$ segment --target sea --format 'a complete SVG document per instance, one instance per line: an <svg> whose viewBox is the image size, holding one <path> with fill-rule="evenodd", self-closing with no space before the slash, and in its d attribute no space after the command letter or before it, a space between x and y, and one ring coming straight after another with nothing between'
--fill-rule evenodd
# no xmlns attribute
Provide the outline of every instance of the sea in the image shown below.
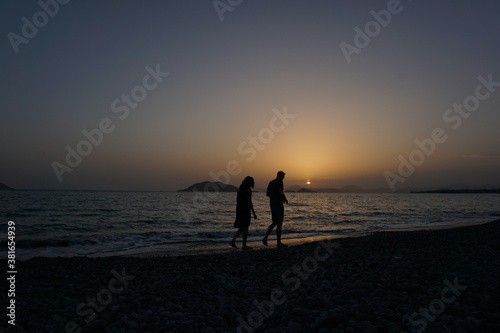
<svg viewBox="0 0 500 333"><path fill-rule="evenodd" d="M236 230L233 226L235 215L236 193L165 192L16 190L12 191L0 191L0 217L2 228L0 235L2 258L6 257L8 237L7 225L10 220L15 223L16 258L21 261L34 257L77 256L100 257L104 256L171 255L195 253L201 249L222 248L232 251L227 244ZM285 206L285 220L283 226L283 241L316 239L320 237L334 237L364 235L371 232L406 229L443 227L492 221L500 219L500 194L374 193L287 193L289 204ZM268 199L263 192L253 192L253 200L258 219L252 219L249 231L249 242L259 243L271 221L271 216ZM274 231L270 238L270 244L275 240Z"/></svg>

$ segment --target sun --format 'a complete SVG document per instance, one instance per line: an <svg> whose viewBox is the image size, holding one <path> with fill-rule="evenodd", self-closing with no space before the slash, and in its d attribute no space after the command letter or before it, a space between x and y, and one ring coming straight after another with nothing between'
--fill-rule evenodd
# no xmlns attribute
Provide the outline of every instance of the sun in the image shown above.
<svg viewBox="0 0 500 333"><path fill-rule="evenodd" d="M311 183L310 179L309 181L308 179L306 182L307 185L310 185Z"/></svg>

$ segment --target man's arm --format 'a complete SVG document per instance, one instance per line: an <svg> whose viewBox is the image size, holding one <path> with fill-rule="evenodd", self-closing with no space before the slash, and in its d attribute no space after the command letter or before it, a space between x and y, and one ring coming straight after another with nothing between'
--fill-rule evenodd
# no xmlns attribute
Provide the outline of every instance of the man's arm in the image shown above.
<svg viewBox="0 0 500 333"><path fill-rule="evenodd" d="M280 195L282 199L282 202L286 204L288 204L288 201L284 193L283 188L280 188Z"/></svg>

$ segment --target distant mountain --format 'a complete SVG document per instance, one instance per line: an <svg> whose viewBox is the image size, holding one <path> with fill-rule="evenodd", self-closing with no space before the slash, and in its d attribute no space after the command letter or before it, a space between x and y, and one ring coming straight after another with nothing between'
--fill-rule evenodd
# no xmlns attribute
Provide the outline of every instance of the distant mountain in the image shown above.
<svg viewBox="0 0 500 333"><path fill-rule="evenodd" d="M317 193L317 191L311 190L306 188L302 188L298 190L297 193Z"/></svg>
<svg viewBox="0 0 500 333"><path fill-rule="evenodd" d="M500 185L483 185L457 184L452 185L435 187L406 187L396 190L396 192L411 193L428 193L432 192L439 193L437 192L445 193L449 193L453 191L459 191L466 194L466 191L483 191L496 190L500 188Z"/></svg>
<svg viewBox="0 0 500 333"><path fill-rule="evenodd" d="M284 191L287 193L317 193L317 191L315 190L302 187L301 187L297 185L294 185L289 187Z"/></svg>
<svg viewBox="0 0 500 333"><path fill-rule="evenodd" d="M315 188L314 191L322 193L362 193L371 192L368 190L366 190L357 186L353 185L350 185L339 188Z"/></svg>
<svg viewBox="0 0 500 333"><path fill-rule="evenodd" d="M462 193L474 193L472 194L481 193L500 193L500 188L496 189L443 189L439 190L421 191L415 191L411 193L433 193L450 194L457 193L455 194Z"/></svg>
<svg viewBox="0 0 500 333"><path fill-rule="evenodd" d="M495 193L500 187L500 186L487 185L479 186L481 185L459 184L454 184L454 185L438 187L398 187L394 193L410 193L421 192L419 193L428 192L453 193ZM298 185L292 185L294 186L287 187L285 192L291 193L296 192L300 192L311 191L321 193L392 193L389 187L365 189L355 185L350 185L338 188L312 188L310 187L304 188ZM303 189L306 191L300 191Z"/></svg>
<svg viewBox="0 0 500 333"><path fill-rule="evenodd" d="M341 188L305 188L298 185L295 185L288 187L285 192L289 192L316 193L362 193L371 192L370 190L366 190L354 185L345 186Z"/></svg>
<svg viewBox="0 0 500 333"><path fill-rule="evenodd" d="M10 187L3 183L0 183L0 190L12 190L14 189Z"/></svg>
<svg viewBox="0 0 500 333"><path fill-rule="evenodd" d="M297 185L292 185L294 186L287 187L285 192L296 192L301 189L301 187Z"/></svg>
<svg viewBox="0 0 500 333"><path fill-rule="evenodd" d="M196 191L205 192L237 192L238 188L234 186L227 184L226 184L219 182L215 182L206 181L198 183L192 185L185 189L179 190L177 191L188 192Z"/></svg>
<svg viewBox="0 0 500 333"><path fill-rule="evenodd" d="M500 187L496 185L473 185L461 183L462 184L455 184L443 187L444 189L457 190L492 190L497 189Z"/></svg>

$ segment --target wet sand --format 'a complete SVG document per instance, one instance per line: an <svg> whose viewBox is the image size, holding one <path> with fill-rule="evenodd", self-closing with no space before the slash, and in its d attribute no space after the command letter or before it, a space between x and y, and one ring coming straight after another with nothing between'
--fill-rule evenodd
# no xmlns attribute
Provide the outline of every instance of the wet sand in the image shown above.
<svg viewBox="0 0 500 333"><path fill-rule="evenodd" d="M223 243L212 243L214 242L199 243L188 248L178 249L174 250L170 249L166 250L151 250L145 247L144 252L138 253L133 249L129 254L125 252L119 256L150 258L148 257L171 256L198 255L207 254L226 253L236 251L241 251L241 236L236 241L237 249L230 247L227 242ZM290 246L294 246L314 242L318 242L322 240L330 240L343 238L364 237L371 233L354 232L352 233L346 233L335 235L326 235L297 238L283 238L282 242ZM468 222L466 223L460 223L444 225L429 225L425 227L416 228L392 229L384 231L377 231L372 233L383 232L403 232L427 230L434 230L449 229L484 224L490 222ZM254 250L267 250L277 247L275 234L274 230L269 239L268 246L264 246L261 241L250 241L246 244ZM105 256L115 256L115 253L110 253Z"/></svg>

